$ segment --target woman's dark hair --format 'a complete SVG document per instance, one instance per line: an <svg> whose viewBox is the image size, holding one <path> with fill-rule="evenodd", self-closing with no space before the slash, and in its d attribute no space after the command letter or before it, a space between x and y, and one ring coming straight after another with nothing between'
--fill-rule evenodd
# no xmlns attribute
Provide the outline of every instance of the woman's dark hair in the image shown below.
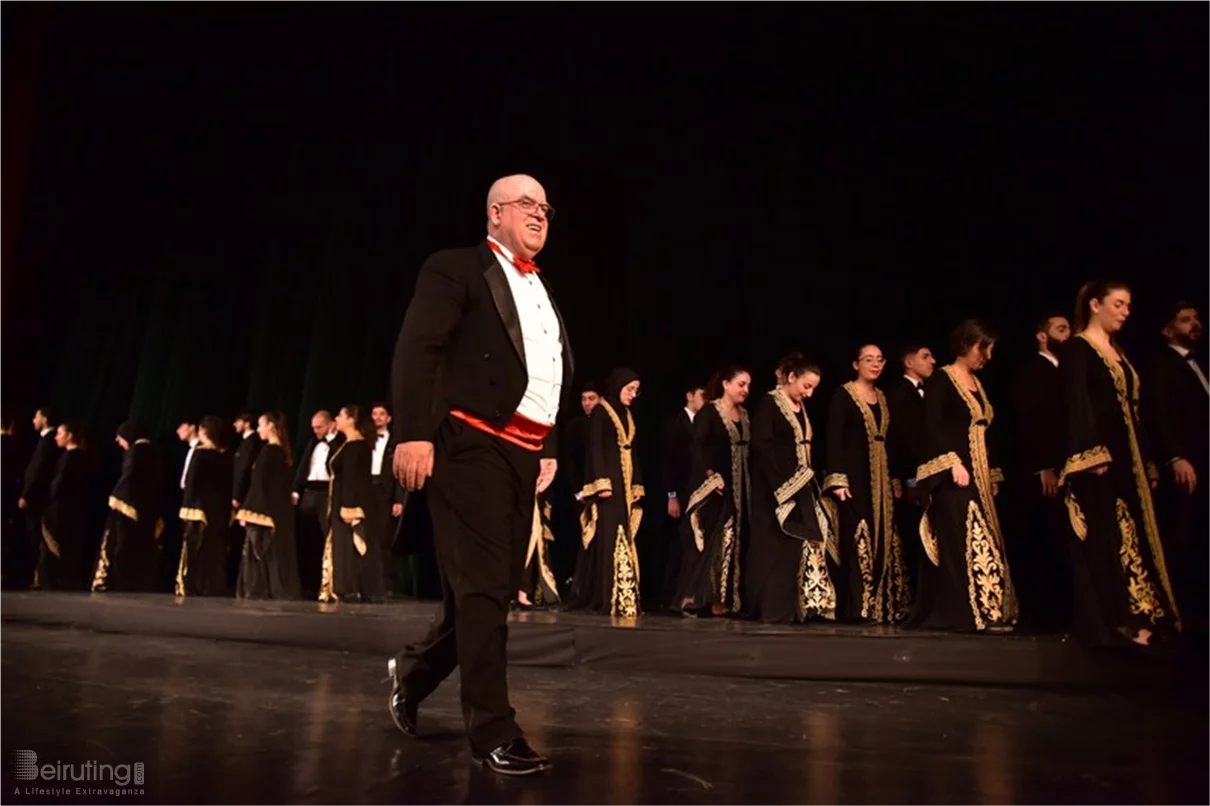
<svg viewBox="0 0 1210 806"><path fill-rule="evenodd" d="M1107 280L1096 280L1087 282L1080 288L1076 299L1073 323L1074 331L1078 333L1084 331L1088 326L1092 318L1091 301L1103 302L1114 291L1130 291L1129 285L1121 281Z"/></svg>
<svg viewBox="0 0 1210 806"><path fill-rule="evenodd" d="M362 407L357 404L346 404L340 408L354 421L357 429L365 440L373 442L377 439L377 430L368 412L363 411Z"/></svg>
<svg viewBox="0 0 1210 806"><path fill-rule="evenodd" d="M67 433L71 435L72 441L81 449L86 448L86 439L82 423L75 420L66 420L59 424L59 427L63 428Z"/></svg>
<svg viewBox="0 0 1210 806"><path fill-rule="evenodd" d="M992 344L998 340L998 334L990 325L978 319L969 319L960 323L951 333L949 345L952 354L955 358L965 355L973 348L977 348L984 353Z"/></svg>
<svg viewBox="0 0 1210 806"><path fill-rule="evenodd" d="M808 373L813 373L817 375L823 375L816 363L807 359L801 352L792 352L781 359L778 364L776 370L777 375L787 382L790 375L801 376Z"/></svg>
<svg viewBox="0 0 1210 806"><path fill-rule="evenodd" d="M199 424L199 430L204 430L215 447L221 451L225 451L230 443L230 424L224 419L217 416L211 415L202 418Z"/></svg>
<svg viewBox="0 0 1210 806"><path fill-rule="evenodd" d="M286 416L283 412L277 410L268 412L262 415L266 420L273 427L280 442L285 455L287 467L292 467L293 463L293 458Z"/></svg>
<svg viewBox="0 0 1210 806"><path fill-rule="evenodd" d="M733 364L715 372L707 385L705 394L706 400L711 401L719 399L723 396L723 383L732 381L740 374L751 374L747 368L740 365Z"/></svg>
<svg viewBox="0 0 1210 806"><path fill-rule="evenodd" d="M854 356L853 361L860 361L862 353L866 347L872 346L878 348L881 353L881 348L875 342L863 342L855 348L853 355Z"/></svg>

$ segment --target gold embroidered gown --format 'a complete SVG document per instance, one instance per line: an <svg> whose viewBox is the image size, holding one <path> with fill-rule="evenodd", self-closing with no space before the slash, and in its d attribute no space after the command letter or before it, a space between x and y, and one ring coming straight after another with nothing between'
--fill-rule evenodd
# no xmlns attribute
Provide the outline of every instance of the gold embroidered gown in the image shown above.
<svg viewBox="0 0 1210 806"><path fill-rule="evenodd" d="M812 428L804 407L795 413L792 402L777 388L758 401L752 420L751 460L752 464L751 537L744 582L747 601L746 614L755 619L775 623L791 623L817 617L831 619L835 616L836 592L828 570L827 551L836 552L834 531L821 504L821 493L811 461Z"/></svg>
<svg viewBox="0 0 1210 806"><path fill-rule="evenodd" d="M828 424L828 475L822 484L825 490L847 487L851 496L846 502L831 496L828 503L837 513L841 563L839 592L841 617L848 620L865 620L891 624L903 621L911 610L911 596L901 542L895 519L886 438L890 421L889 411L883 391L877 390L877 403L871 406L862 397L856 384L850 381L835 391L830 404Z"/></svg>
<svg viewBox="0 0 1210 806"><path fill-rule="evenodd" d="M131 445L124 455L120 477L108 500L109 512L91 582L93 592L150 592L156 590L158 559L157 541L164 524L158 516L160 500L162 468L155 449L147 439L130 435L128 441Z"/></svg>
<svg viewBox="0 0 1210 806"><path fill-rule="evenodd" d="M227 549L232 521L231 494L233 483L232 457L225 452L198 444L190 462L180 515L184 530L175 588L176 596L229 596L227 577Z"/></svg>
<svg viewBox="0 0 1210 806"><path fill-rule="evenodd" d="M247 496L236 518L245 524L246 536L242 550L236 593L237 598L296 599L300 596L300 582L295 541L294 508L291 499L292 479L284 448L279 444L266 443L258 453L253 465Z"/></svg>
<svg viewBox="0 0 1210 806"><path fill-rule="evenodd" d="M86 503L88 492L88 475L87 460L82 449L65 450L60 453L42 516L41 531L42 535L34 581L34 588L65 590L78 590L82 588L83 574L82 552L84 540Z"/></svg>
<svg viewBox="0 0 1210 806"><path fill-rule="evenodd" d="M932 457L916 471L924 512L919 532L926 556L915 607L908 626L942 630L965 631L1012 627L1017 618L1017 601L1008 566L992 485L1003 481L1002 472L990 461L986 433L993 420L993 410L981 383L976 379L977 392L969 391L948 365L927 381L925 399L925 437ZM959 463L969 471L970 483L964 488L955 485L950 471Z"/></svg>
<svg viewBox="0 0 1210 806"><path fill-rule="evenodd" d="M371 539L369 524L377 499L372 488L371 469L372 452L369 444L359 433L339 445L330 455L328 461L329 472L328 527L323 555L319 601L329 603L338 601L379 602L385 600L385 584L382 571L382 543Z"/></svg>
<svg viewBox="0 0 1210 806"><path fill-rule="evenodd" d="M581 520L582 547L578 558L567 610L585 610L621 617L636 617L642 612L639 591L640 569L634 539L643 516L640 501L645 494L634 453L635 425L629 409L608 391L589 419ZM600 496L607 490L610 497Z"/></svg>
<svg viewBox="0 0 1210 806"><path fill-rule="evenodd" d="M705 610L720 604L728 613L739 613L742 607L741 586L742 549L747 541L750 493L750 481L748 451L751 433L747 410L739 406L740 421L734 422L722 412L721 403L716 400L703 407L694 420L693 470L690 485L693 491L682 513L683 552L680 579L674 604L683 611Z"/></svg>
<svg viewBox="0 0 1210 806"><path fill-rule="evenodd" d="M557 604L561 601L556 580L550 567L547 543L554 541L551 525L552 503L543 496L536 496L531 534L526 554L522 588L535 606L549 606Z"/></svg>
<svg viewBox="0 0 1210 806"><path fill-rule="evenodd" d="M1073 565L1075 588L1075 632L1087 645L1110 645L1127 640L1142 628L1158 631L1180 629L1180 618L1174 601L1153 505L1150 480L1157 477L1145 433L1139 418L1139 379L1125 355L1119 363L1080 335L1065 344L1058 373L1066 402L1066 458L1061 477L1075 542ZM1108 469L1102 476L1091 472L1102 465Z"/></svg>

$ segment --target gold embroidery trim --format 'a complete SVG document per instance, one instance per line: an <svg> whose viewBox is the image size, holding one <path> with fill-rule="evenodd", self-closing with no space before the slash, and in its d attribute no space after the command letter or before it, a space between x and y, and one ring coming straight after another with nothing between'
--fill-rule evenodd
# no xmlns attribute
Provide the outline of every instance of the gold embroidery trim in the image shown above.
<svg viewBox="0 0 1210 806"><path fill-rule="evenodd" d="M790 425L795 438L797 462L799 466L811 466L810 444L813 434L809 418L805 417L806 425L805 432L789 398L778 387L769 392L780 412Z"/></svg>
<svg viewBox="0 0 1210 806"><path fill-rule="evenodd" d="M1086 518L1073 493L1069 487L1065 500L1070 524L1074 533L1081 542L1087 538L1088 530Z"/></svg>
<svg viewBox="0 0 1210 806"><path fill-rule="evenodd" d="M861 618L870 618L874 595L873 562L871 555L869 523L863 518L858 525L853 538L855 543L860 576L862 584L861 607Z"/></svg>
<svg viewBox="0 0 1210 806"><path fill-rule="evenodd" d="M1143 525L1156 569L1160 578L1161 585L1173 614L1176 629L1180 631L1182 627L1181 619L1177 605L1173 596L1151 494L1149 481L1136 434L1135 421L1138 415L1140 383L1136 372L1124 353L1120 353L1123 362L1131 374L1133 382L1133 395L1128 395L1125 371L1081 332L1077 337L1082 339L1094 349L1108 369L1112 378L1127 429L1131 451L1132 465L1143 518Z"/></svg>
<svg viewBox="0 0 1210 806"><path fill-rule="evenodd" d="M347 523L355 524L360 521L365 520L366 516L362 507L341 507L340 512L340 518Z"/></svg>
<svg viewBox="0 0 1210 806"><path fill-rule="evenodd" d="M981 631L990 626L1014 623L1016 615L1010 581L1001 551L977 502L973 500L969 502L966 526L966 560L970 605L976 629Z"/></svg>
<svg viewBox="0 0 1210 806"><path fill-rule="evenodd" d="M1153 625L1165 616L1161 601L1150 580L1140 552L1136 526L1126 504L1121 498L1116 501L1117 519L1121 535L1120 558L1122 569L1126 578L1130 601L1131 614L1148 616Z"/></svg>
<svg viewBox="0 0 1210 806"><path fill-rule="evenodd" d="M918 482L930 477L949 470L961 464L961 460L955 452L947 452L924 463L916 468L916 478Z"/></svg>
<svg viewBox="0 0 1210 806"><path fill-rule="evenodd" d="M919 535L926 555L930 562L936 567L940 567L938 545L929 520L927 507L920 520Z"/></svg>
<svg viewBox="0 0 1210 806"><path fill-rule="evenodd" d="M1111 462L1111 455L1105 446L1098 446L1067 458L1057 481L1060 485L1064 484L1068 476L1080 473Z"/></svg>
<svg viewBox="0 0 1210 806"><path fill-rule="evenodd" d="M817 502L817 516L820 520L821 528L826 524L825 537L825 543L828 555L837 566L843 564L839 548L839 505L834 499L827 497Z"/></svg>
<svg viewBox="0 0 1210 806"><path fill-rule="evenodd" d="M581 495L582 498L588 498L599 494L604 491L608 491L612 492L612 481L608 478L601 478L593 481L582 488Z"/></svg>
<svg viewBox="0 0 1210 806"><path fill-rule="evenodd" d="M814 476L814 471L809 467L800 465L794 474L775 491L775 499L779 507L785 504L798 495Z"/></svg>
<svg viewBox="0 0 1210 806"><path fill-rule="evenodd" d="M580 518L582 545L584 549L588 548L595 536L598 517L597 504L593 502L584 506L581 511Z"/></svg>
<svg viewBox="0 0 1210 806"><path fill-rule="evenodd" d="M691 494L686 510L689 515L689 520L696 547L699 552L704 551L704 535L700 523L700 508L710 495L724 489L724 478L717 472L710 476Z"/></svg>
<svg viewBox="0 0 1210 806"><path fill-rule="evenodd" d="M43 521L41 525L41 531L42 537L48 549L54 557L61 558L61 549L60 545Z"/></svg>
<svg viewBox="0 0 1210 806"><path fill-rule="evenodd" d="M244 525L250 524L271 529L275 529L275 522L271 516L246 509L240 509L237 514L237 519Z"/></svg>
<svg viewBox="0 0 1210 806"><path fill-rule="evenodd" d="M333 532L330 528L325 539L325 544L322 559L321 584L318 599L320 603L338 603L338 597L334 590Z"/></svg>
<svg viewBox="0 0 1210 806"><path fill-rule="evenodd" d="M110 509L120 513L136 523L138 522L138 513L135 507L124 501L114 496L110 496L108 500L108 505Z"/></svg>
<svg viewBox="0 0 1210 806"><path fill-rule="evenodd" d="M109 528L104 531L100 547L99 554L91 586L91 590L95 592L103 589L106 583L110 562L108 556L108 546Z"/></svg>
<svg viewBox="0 0 1210 806"><path fill-rule="evenodd" d="M832 473L824 477L822 488L826 491L836 488L845 488L849 487L849 481L847 475L842 473Z"/></svg>
<svg viewBox="0 0 1210 806"><path fill-rule="evenodd" d="M835 588L829 574L824 546L810 541L803 541L798 572L798 595L797 610L799 620L804 620L813 616L820 616L830 620L835 619L836 599Z"/></svg>
<svg viewBox="0 0 1210 806"><path fill-rule="evenodd" d="M188 539L186 535L182 535L181 554L179 559L177 572L174 585L174 592L177 597L182 597L186 596L186 591L185 582L188 572Z"/></svg>
<svg viewBox="0 0 1210 806"><path fill-rule="evenodd" d="M182 507L179 511L179 516L180 520L188 522L199 522L207 526L207 519L204 510L196 508L192 508Z"/></svg>
<svg viewBox="0 0 1210 806"><path fill-rule="evenodd" d="M633 554L632 541L626 536L624 527L619 523L613 558L614 573L611 600L611 615L616 617L633 618L638 616L638 596L637 591L638 579L636 558Z"/></svg>
<svg viewBox="0 0 1210 806"><path fill-rule="evenodd" d="M1004 483L1005 479L1003 472L1001 468L991 468L989 472L989 477L992 484L1000 484Z"/></svg>
<svg viewBox="0 0 1210 806"><path fill-rule="evenodd" d="M723 408L721 400L715 400L713 404L726 431L731 444L732 496L735 509L736 524L742 523L742 515L744 511L744 501L750 497L750 479L747 472L749 451L750 429L748 414L745 408L741 406L736 407L741 417L738 424L732 421ZM736 573L738 579L738 560L736 561Z"/></svg>

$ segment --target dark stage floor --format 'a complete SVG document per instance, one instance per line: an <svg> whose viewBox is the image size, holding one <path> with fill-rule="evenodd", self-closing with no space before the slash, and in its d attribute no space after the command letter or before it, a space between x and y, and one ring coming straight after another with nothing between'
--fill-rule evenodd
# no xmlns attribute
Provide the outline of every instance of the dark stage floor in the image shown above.
<svg viewBox="0 0 1210 806"><path fill-rule="evenodd" d="M3 743L7 750L34 749L41 763L145 763L144 794L124 798L28 796L6 757L4 768L5 802L248 803L1054 803L1206 803L1207 718L1205 696L1191 702L1179 692L1085 693L877 683L849 684L603 672L591 668L510 670L514 704L533 741L552 756L558 766L541 779L503 780L471 766L462 733L456 683L448 681L421 711L422 740L410 740L395 731L386 713L383 659L358 654L211 640L118 635L8 623L3 629Z"/></svg>

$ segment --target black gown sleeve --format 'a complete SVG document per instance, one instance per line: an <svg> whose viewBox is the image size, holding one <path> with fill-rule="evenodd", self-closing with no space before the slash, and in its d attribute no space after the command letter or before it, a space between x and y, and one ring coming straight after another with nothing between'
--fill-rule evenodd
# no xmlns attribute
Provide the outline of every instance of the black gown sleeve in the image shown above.
<svg viewBox="0 0 1210 806"><path fill-rule="evenodd" d="M1115 459L1129 461L1129 457L1113 457L1098 432L1095 413L1088 386L1088 374L1093 367L1091 360L1095 359L1098 366L1103 363L1088 345L1077 339L1072 339L1072 344L1064 351L1059 370L1060 384L1066 404L1064 422L1065 426L1064 453L1065 457L1060 477L1060 485L1071 475L1090 470L1109 463Z"/></svg>
<svg viewBox="0 0 1210 806"><path fill-rule="evenodd" d="M606 491L614 494L612 479L610 456L610 445L616 446L616 429L602 406L598 405L589 418L585 445L584 482L580 491L584 500Z"/></svg>
<svg viewBox="0 0 1210 806"><path fill-rule="evenodd" d="M916 470L917 483L929 482L933 485L944 482L950 471L955 467L963 464L961 456L970 449L967 447L969 419L960 429L948 420L948 409L958 394L952 382L944 372L938 372L926 382L924 417L924 438L921 442L927 457ZM966 411L965 403L962 410Z"/></svg>
<svg viewBox="0 0 1210 806"><path fill-rule="evenodd" d="M368 444L365 440L357 440L346 445L341 452L340 466L336 471L342 473L339 517L346 522L354 525L366 519L366 513L371 510L373 498L371 479L371 456Z"/></svg>

